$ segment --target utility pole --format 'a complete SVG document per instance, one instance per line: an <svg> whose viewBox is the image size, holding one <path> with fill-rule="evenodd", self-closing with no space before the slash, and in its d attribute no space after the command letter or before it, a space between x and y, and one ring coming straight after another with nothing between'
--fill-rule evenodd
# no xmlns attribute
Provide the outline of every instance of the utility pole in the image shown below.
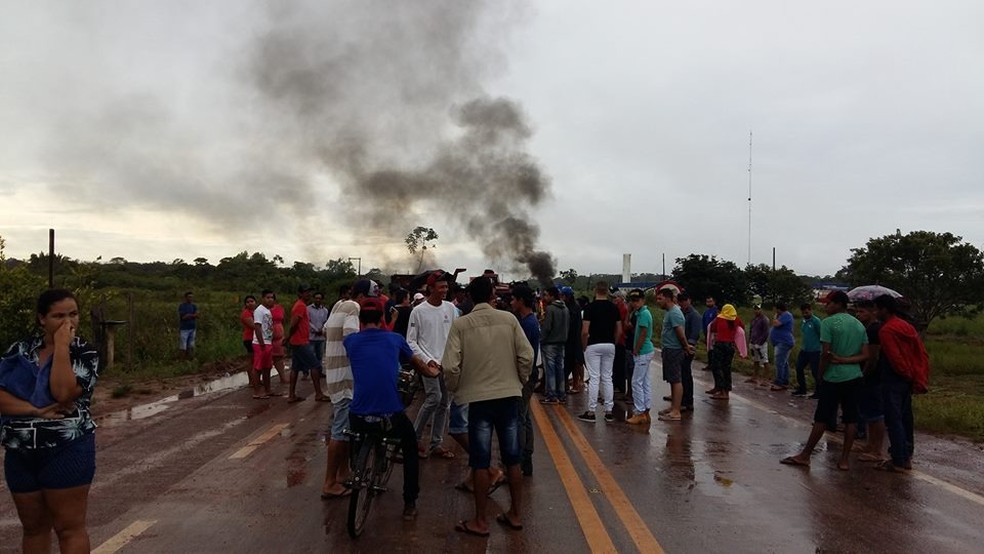
<svg viewBox="0 0 984 554"><path fill-rule="evenodd" d="M55 241L55 229L49 229L49 242L48 265L48 285L49 289L54 288L54 263Z"/></svg>
<svg viewBox="0 0 984 554"><path fill-rule="evenodd" d="M749 135L749 152L748 175L748 242L747 265L751 265L752 215L752 139L753 137L751 129Z"/></svg>

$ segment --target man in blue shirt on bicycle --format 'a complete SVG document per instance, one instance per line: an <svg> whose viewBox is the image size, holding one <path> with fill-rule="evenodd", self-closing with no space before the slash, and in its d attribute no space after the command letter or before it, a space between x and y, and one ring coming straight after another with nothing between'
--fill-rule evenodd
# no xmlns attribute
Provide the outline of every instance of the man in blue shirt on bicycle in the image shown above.
<svg viewBox="0 0 984 554"><path fill-rule="evenodd" d="M349 409L351 430L356 433L366 433L383 428L386 435L399 439L403 462L404 484L404 520L413 520L417 515L416 502L419 492L419 460L416 454L416 434L412 423L406 415L397 387L401 360L408 360L417 372L429 377L435 377L440 373L439 369L429 367L419 356L415 356L404 338L398 334L382 329L383 306L378 298L364 298L360 304L359 320L363 329L344 338L343 342L351 364L353 379L353 398Z"/></svg>

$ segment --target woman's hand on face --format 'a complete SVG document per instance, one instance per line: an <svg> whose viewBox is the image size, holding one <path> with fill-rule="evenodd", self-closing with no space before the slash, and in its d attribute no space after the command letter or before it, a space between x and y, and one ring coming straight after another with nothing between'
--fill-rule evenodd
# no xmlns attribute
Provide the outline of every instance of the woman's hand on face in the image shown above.
<svg viewBox="0 0 984 554"><path fill-rule="evenodd" d="M54 335L54 341L56 346L69 346L76 335L76 330L70 319L65 319L56 331Z"/></svg>

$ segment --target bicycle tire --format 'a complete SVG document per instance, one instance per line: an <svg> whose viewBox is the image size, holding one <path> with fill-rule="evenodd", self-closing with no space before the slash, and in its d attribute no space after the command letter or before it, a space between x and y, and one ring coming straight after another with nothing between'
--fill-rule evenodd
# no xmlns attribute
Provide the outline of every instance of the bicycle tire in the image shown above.
<svg viewBox="0 0 984 554"><path fill-rule="evenodd" d="M347 520L347 528L349 535L353 538L358 538L364 530L375 494L373 486L377 467L377 462L375 452L375 443L377 439L370 436L363 440L359 448L353 469L353 481Z"/></svg>
<svg viewBox="0 0 984 554"><path fill-rule="evenodd" d="M379 485L385 487L389 480L396 464L394 459L399 449L399 445L397 444L386 443L385 446L383 472Z"/></svg>

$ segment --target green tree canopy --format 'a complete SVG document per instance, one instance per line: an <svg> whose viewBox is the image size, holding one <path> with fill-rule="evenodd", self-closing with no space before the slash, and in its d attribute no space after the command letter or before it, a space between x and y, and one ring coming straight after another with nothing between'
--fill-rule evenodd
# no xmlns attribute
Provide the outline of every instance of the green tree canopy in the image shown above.
<svg viewBox="0 0 984 554"><path fill-rule="evenodd" d="M912 314L921 326L927 326L936 317L980 311L984 302L984 254L973 245L963 242L962 238L949 233L939 233L928 231L915 231L905 235L899 233L869 240L864 247L852 249L852 255L838 276L848 279L854 286L877 284L899 291L911 304Z"/></svg>
<svg viewBox="0 0 984 554"><path fill-rule="evenodd" d="M765 302L774 302L781 299L794 306L810 298L810 286L791 269L784 266L774 270L768 264L748 265L744 271L749 290L754 294L760 296Z"/></svg>
<svg viewBox="0 0 984 554"><path fill-rule="evenodd" d="M673 271L673 279L681 285L695 299L703 299L712 295L720 305L725 303L742 304L747 303L747 293L748 289L744 273L735 263L702 254L692 254L687 257L676 259L676 265Z"/></svg>
<svg viewBox="0 0 984 554"><path fill-rule="evenodd" d="M409 233L405 239L406 246L411 255L419 255L417 271L419 272L423 264L424 257L427 250L436 246L433 244L439 237L435 230L429 227L417 226Z"/></svg>

